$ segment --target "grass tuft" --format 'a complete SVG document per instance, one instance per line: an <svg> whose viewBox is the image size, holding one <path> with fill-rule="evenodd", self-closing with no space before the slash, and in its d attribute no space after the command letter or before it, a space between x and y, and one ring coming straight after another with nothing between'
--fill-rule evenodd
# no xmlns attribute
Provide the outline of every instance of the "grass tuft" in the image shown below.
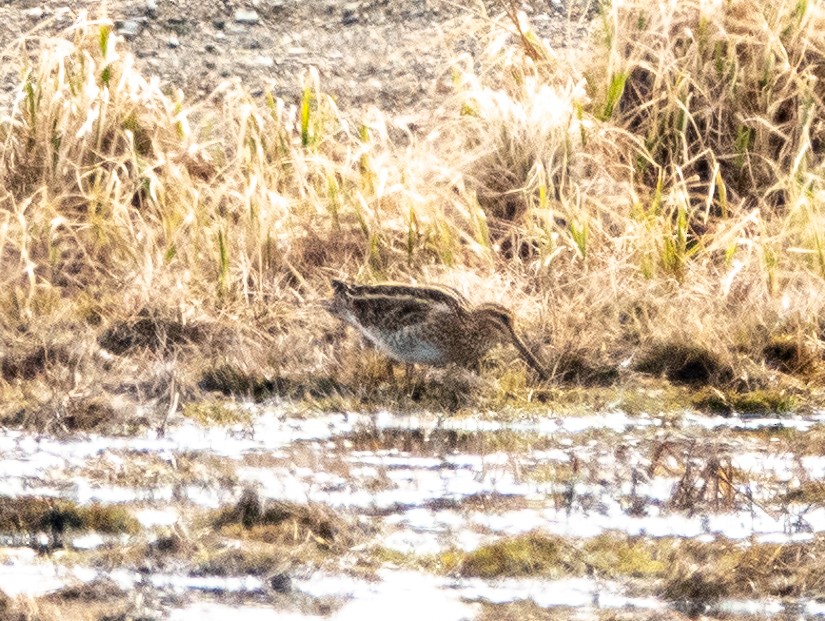
<svg viewBox="0 0 825 621"><path fill-rule="evenodd" d="M537 532L504 539L471 552L448 551L442 554L440 567L448 572L456 569L463 575L490 578L526 575L550 577L596 575L610 579L629 578L645 578L652 594L670 601L678 608L690 613L705 612L716 602L725 599L760 596L793 597L821 594L825 569L816 555L824 543L820 537L810 542L778 544L738 542L719 538L713 541L686 540L675 538L644 538L608 533L583 541L564 540Z"/></svg>
<svg viewBox="0 0 825 621"><path fill-rule="evenodd" d="M636 363L636 369L642 372L663 375L673 383L695 386L725 384L731 380L733 375L731 367L725 364L715 352L697 344L676 342L661 342L651 344Z"/></svg>
<svg viewBox="0 0 825 621"><path fill-rule="evenodd" d="M44 532L55 538L61 538L63 533L71 530L86 531L90 530L102 533L115 534L133 534L138 532L139 525L136 519L124 508L117 506L107 506L96 504L85 506L77 505L69 501L32 497L0 497L0 531L18 534L34 534Z"/></svg>
<svg viewBox="0 0 825 621"><path fill-rule="evenodd" d="M491 578L507 576L512 577L540 575L553 578L572 573L580 573L584 565L576 557L575 551L564 539L547 537L539 534L533 533L507 539L481 547L474 551L465 555L458 566L458 571L462 576L471 577Z"/></svg>
<svg viewBox="0 0 825 621"><path fill-rule="evenodd" d="M701 410L716 414L728 415L763 416L787 414L794 411L798 405L798 400L794 395L782 390L760 390L743 392L723 391L711 388L700 391L693 397L693 405Z"/></svg>
<svg viewBox="0 0 825 621"><path fill-rule="evenodd" d="M318 550L339 552L344 549L352 542L355 531L340 517L320 505L304 505L283 501L263 503L255 492L246 489L236 505L218 511L213 520L213 526L226 536L274 544L298 546L304 544L313 544Z"/></svg>

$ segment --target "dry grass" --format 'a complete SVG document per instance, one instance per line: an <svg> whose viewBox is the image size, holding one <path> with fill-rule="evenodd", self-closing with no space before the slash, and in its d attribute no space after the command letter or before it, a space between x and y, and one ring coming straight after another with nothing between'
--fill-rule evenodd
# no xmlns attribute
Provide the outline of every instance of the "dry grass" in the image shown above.
<svg viewBox="0 0 825 621"><path fill-rule="evenodd" d="M244 575L264 576L273 574L278 568L286 566L288 559L282 550L275 549L271 546L249 547L251 546L225 549L215 553L201 551L200 556L204 558L196 559L196 566L193 571L197 575L214 575L221 576Z"/></svg>
<svg viewBox="0 0 825 621"><path fill-rule="evenodd" d="M254 491L246 489L236 505L218 511L213 521L213 527L224 536L275 544L285 549L332 551L338 553L345 551L359 536L359 530L345 519L326 507L317 504L301 505L292 502L278 501L263 503Z"/></svg>
<svg viewBox="0 0 825 621"><path fill-rule="evenodd" d="M12 106L0 117L0 339L0 379L7 421L52 425L31 413L53 410L79 392L101 397L121 392L156 405L159 422L205 388L260 398L275 394L312 400L403 398L408 390L385 390L361 348L315 306L332 276L442 283L455 286L476 301L503 301L514 308L530 341L541 348L557 384L614 384L632 373L652 373L676 382L751 391L778 382L815 391L821 384L825 262L822 165L825 14L821 4L787 0L769 5L749 0L660 4L631 0L603 8L591 48L578 55L548 49L518 14L488 24L487 47L476 59L456 55L454 91L415 135L395 143L388 118L376 112L355 121L337 109L313 71L304 76L301 105L293 108L273 97L255 101L237 85L226 85L200 103L164 90L120 52L107 20L82 20L58 39L41 41L32 59L21 49L22 79ZM500 388L512 401L530 396L526 370L514 362ZM426 407L468 392L460 381L423 399ZM497 369L515 357L501 350ZM500 398L482 390L474 402Z"/></svg>
<svg viewBox="0 0 825 621"><path fill-rule="evenodd" d="M67 534L89 531L110 534L137 534L141 528L138 522L124 507L95 504L80 506L70 501L30 496L31 497L0 497L0 532L6 536L23 536L32 544L37 541L36 535L45 535L49 541L42 546L46 549L53 548L63 548Z"/></svg>
<svg viewBox="0 0 825 621"><path fill-rule="evenodd" d="M0 594L0 617L5 621L59 621L63 619L74 619L80 621L99 621L103 619L123 619L140 618L141 598L137 598L118 587L115 583L105 579L99 579L80 585L67 587L38 598L23 597L12 599Z"/></svg>
<svg viewBox="0 0 825 621"><path fill-rule="evenodd" d="M578 556L574 547L559 537L549 537L536 533L531 533L526 535L501 540L478 549L464 556L456 569L460 575L486 578L490 579L502 576L542 576L550 578L558 578L565 575L582 575L587 567Z"/></svg>
<svg viewBox="0 0 825 621"><path fill-rule="evenodd" d="M583 615L580 608L561 607L541 608L530 600L522 600L511 603L503 604L484 603L479 621L565 621ZM685 617L677 612L663 610L649 611L638 609L619 610L614 609L590 607L587 610L587 618L596 621L684 621Z"/></svg>
<svg viewBox="0 0 825 621"><path fill-rule="evenodd" d="M720 539L710 542L669 538L639 538L608 534L584 541L567 540L534 532L524 535L503 539L469 553L450 551L442 555L443 568L465 576L496 577L525 575L551 577L592 575L614 579L638 578L635 584L651 590L663 599L688 606L692 603L701 607L725 598L763 596L820 597L825 587L825 570L818 553L824 543L820 537L805 543L771 544L746 543Z"/></svg>
<svg viewBox="0 0 825 621"><path fill-rule="evenodd" d="M487 454L497 452L504 452L515 454L558 446L557 441L547 436L535 433L524 433L510 430L488 431L472 431L438 428L427 431L420 429L392 428L383 429L370 426L363 426L348 434L338 436L333 440L340 451L395 451L417 455L442 455L456 453L466 453Z"/></svg>

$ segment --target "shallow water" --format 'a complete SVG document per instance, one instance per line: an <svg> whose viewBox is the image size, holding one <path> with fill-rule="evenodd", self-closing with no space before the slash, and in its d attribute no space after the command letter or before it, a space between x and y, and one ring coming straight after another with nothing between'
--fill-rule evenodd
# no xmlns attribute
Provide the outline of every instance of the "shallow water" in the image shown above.
<svg viewBox="0 0 825 621"><path fill-rule="evenodd" d="M825 530L825 508L787 502L776 511L776 495L825 477L825 456L784 454L771 443L770 430L785 428L805 432L823 426L823 413L779 419L718 418L684 412L675 428L672 420L614 412L577 417L548 417L507 421L486 418L440 419L434 416L335 414L302 418L288 417L286 409L239 406L250 413L250 423L209 428L189 420L173 421L162 438L152 433L132 438L80 435L67 439L18 431L0 431L0 471L4 472L3 496L47 496L84 503L123 504L138 520L144 532L132 539L148 541L174 527L190 528L191 515L237 501L242 490L251 486L265 499L318 503L370 523L375 533L361 550L374 546L420 556L456 548L468 551L504 537L534 530L579 540L609 532L648 537L727 538L750 542L805 541ZM590 607L594 609L667 609L666 603L651 597L635 597L619 583L587 579L458 579L384 566L370 581L348 576L346 569L359 552L343 554L341 571L292 577L293 592L312 598L334 598L328 616L281 607L278 619L352 619L391 614L396 621L427 602L433 619L475 619L482 604L531 600L540 607ZM173 571L149 573L66 564L60 555L36 557L25 538L0 551L0 590L9 595L39 596L66 586L108 577L122 588L191 595L164 608L169 619L225 619L226 607L215 594L268 597L266 580L255 576L192 576ZM672 499L685 470L676 451L651 460L651 442L680 447L703 441L718 450L736 471L735 501L721 507L699 506L693 512L674 509ZM71 549L82 550L133 544L129 538L74 533L68 538ZM727 614L780 614L773 604L757 600L725 603ZM255 600L232 608L237 619L263 619L276 604ZM501 448L495 439L504 432L521 438L515 446ZM824 616L820 605L801 603L807 615ZM739 433L766 429L761 440ZM699 468L707 458L699 451L694 460ZM428 441L443 436L454 444ZM187 477L180 474L181 463L187 463Z"/></svg>

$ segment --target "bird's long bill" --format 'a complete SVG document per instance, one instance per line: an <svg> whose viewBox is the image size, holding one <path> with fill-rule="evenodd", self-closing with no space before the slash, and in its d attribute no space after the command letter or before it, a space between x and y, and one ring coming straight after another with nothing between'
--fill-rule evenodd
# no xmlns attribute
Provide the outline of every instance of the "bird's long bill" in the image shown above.
<svg viewBox="0 0 825 621"><path fill-rule="evenodd" d="M513 343L523 358L537 373L542 380L548 379L548 375L547 371L542 364L532 352L527 347L523 341L514 330L511 329L510 332Z"/></svg>

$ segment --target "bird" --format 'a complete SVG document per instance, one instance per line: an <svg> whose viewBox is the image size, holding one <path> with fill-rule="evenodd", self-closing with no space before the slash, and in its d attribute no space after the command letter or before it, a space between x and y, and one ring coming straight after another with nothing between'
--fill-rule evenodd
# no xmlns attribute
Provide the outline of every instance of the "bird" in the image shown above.
<svg viewBox="0 0 825 621"><path fill-rule="evenodd" d="M363 336L391 359L408 364L419 364L440 367L452 364L475 369L484 355L494 346L501 343L512 343L530 367L545 381L549 376L544 366L528 348L516 331L513 313L501 304L489 303L473 306L455 289L444 286L418 286L390 283L371 285L360 285L332 279L333 297L325 302L326 310L358 330Z"/></svg>

